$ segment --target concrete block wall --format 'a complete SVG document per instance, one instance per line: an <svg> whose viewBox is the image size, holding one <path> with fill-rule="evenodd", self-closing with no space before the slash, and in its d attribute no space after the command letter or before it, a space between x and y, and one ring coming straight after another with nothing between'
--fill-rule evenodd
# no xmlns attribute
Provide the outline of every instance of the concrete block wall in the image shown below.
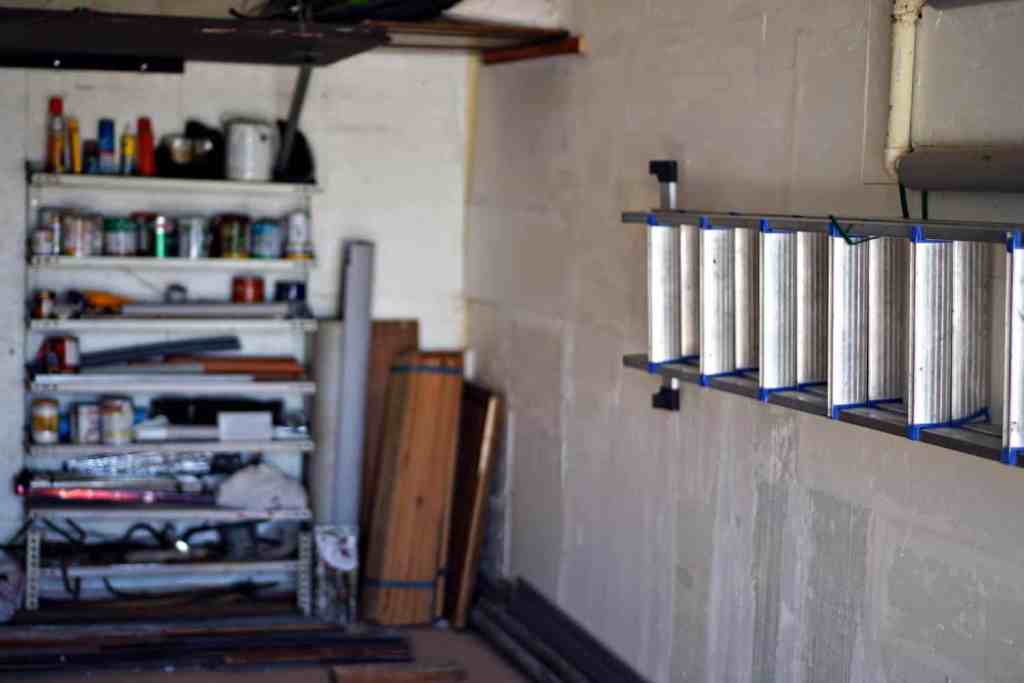
<svg viewBox="0 0 1024 683"><path fill-rule="evenodd" d="M897 188L885 182L880 162L888 106L889 0L752 0L622 3L566 1L565 17L590 43L589 55L482 69L466 249L469 343L478 353L479 379L506 392L509 401L502 480L496 488L488 567L530 580L652 681L764 682L1024 681L1024 532L1015 521L1024 509L1024 472L961 454L687 385L679 415L650 410L656 380L621 366L621 356L645 349L643 229L619 224L620 211L656 205L657 185L645 172L651 158L677 158L681 164L681 203L712 209L898 216ZM1020 139L1019 41L1013 38L1024 17L1022 3L925 12L920 41L920 103L914 122L916 143ZM995 220L1024 216L1019 197L947 194L932 196L932 216Z"/></svg>
<svg viewBox="0 0 1024 683"><path fill-rule="evenodd" d="M376 277L373 308L374 316L419 318L423 346L450 349L464 345L463 242L470 57L457 53L403 53L383 51L357 57L314 72L301 127L313 148L324 193L314 198L312 221L319 261L310 281L310 302L319 317L337 316L341 246L345 239L369 239L376 244ZM7 484L24 463L21 452L24 418L21 363L25 353L23 323L26 224L24 160L43 158L47 97L63 94L67 113L80 117L84 137L93 137L99 116L116 117L118 126L141 115L152 116L157 135L182 130L186 117L197 117L211 125L234 113L278 119L286 116L296 72L293 68L193 63L180 76L0 69L0 86L5 94L0 106L0 203L6 222L5 239L0 250L0 386L11 399L0 419L0 443L7 454L0 469L0 537L5 538L20 524L21 504ZM193 292L222 291L224 275L217 274L188 282ZM123 339L98 340L91 335L92 347L115 346ZM205 197L196 200L205 212L212 199ZM137 195L138 209L145 209L146 198ZM238 199L225 198L225 208Z"/></svg>

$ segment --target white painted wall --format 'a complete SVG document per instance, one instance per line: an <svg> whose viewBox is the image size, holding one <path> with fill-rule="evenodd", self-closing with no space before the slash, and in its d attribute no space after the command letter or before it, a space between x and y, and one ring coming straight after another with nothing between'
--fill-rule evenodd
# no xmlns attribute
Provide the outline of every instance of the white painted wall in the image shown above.
<svg viewBox="0 0 1024 683"><path fill-rule="evenodd" d="M469 56L451 53L402 53L381 51L315 71L301 125L315 152L319 181L325 191L314 199L312 220L319 261L311 279L311 302L318 317L337 315L341 241L352 238L372 240L377 246L374 316L419 318L423 346L436 349L464 345L463 248ZM0 375L0 390L12 398L0 419L0 443L7 454L0 467L0 481L8 482L22 465L23 390L20 362L25 353L23 330L25 210L24 160L43 156L45 107L49 95L64 95L66 112L80 117L84 136L93 136L98 116L112 116L122 123L143 114L153 117L157 135L182 129L186 117L195 116L211 124L232 113L283 118L287 112L296 70L292 68L188 64L184 75L143 75L85 72L61 73L27 70L0 70L0 210L5 218L6 239L0 245ZM17 523L21 507L5 483L0 494L0 536ZM214 293L223 283L207 278L188 282L194 291ZM187 197L178 208L184 212L190 205ZM208 200L196 199L196 206L208 207ZM102 275L90 279L103 283Z"/></svg>

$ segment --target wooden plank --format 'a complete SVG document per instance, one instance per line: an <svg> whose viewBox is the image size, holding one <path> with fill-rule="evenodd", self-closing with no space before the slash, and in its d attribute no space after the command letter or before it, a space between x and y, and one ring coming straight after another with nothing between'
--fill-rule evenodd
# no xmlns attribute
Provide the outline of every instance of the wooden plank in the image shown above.
<svg viewBox="0 0 1024 683"><path fill-rule="evenodd" d="M417 320L382 320L372 322L370 355L368 372L363 474L361 494L361 528L366 534L371 527L375 493L379 471L379 458L384 428L385 412L387 404L387 389L391 366L400 354L415 351L419 346L419 326Z"/></svg>
<svg viewBox="0 0 1024 683"><path fill-rule="evenodd" d="M443 590L442 568L447 558L448 518L454 472L462 388L462 352L403 353L392 370L388 392L388 402L373 520L366 552L363 598L364 618L372 622L392 625L429 623L440 614L438 591Z"/></svg>
<svg viewBox="0 0 1024 683"><path fill-rule="evenodd" d="M483 63L487 65L537 59L561 55L584 54L586 50L586 44L583 38L578 36L574 36L561 40L532 45L512 47L487 49L482 52Z"/></svg>
<svg viewBox="0 0 1024 683"><path fill-rule="evenodd" d="M454 662L427 662L407 664L377 664L335 667L330 670L331 680L335 683L447 683L467 680L467 672L462 666Z"/></svg>
<svg viewBox="0 0 1024 683"><path fill-rule="evenodd" d="M454 484L454 505L451 517L451 544L448 556L449 582L445 597L444 615L455 628L464 629L468 624L468 616L478 568L480 551L485 529L485 515L489 489L491 484L500 401L497 395L483 387L467 383L463 390L460 424L458 454Z"/></svg>

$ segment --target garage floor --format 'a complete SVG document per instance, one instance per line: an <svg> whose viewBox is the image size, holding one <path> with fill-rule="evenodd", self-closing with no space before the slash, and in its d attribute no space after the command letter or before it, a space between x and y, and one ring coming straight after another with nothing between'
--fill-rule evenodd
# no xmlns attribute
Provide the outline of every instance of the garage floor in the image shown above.
<svg viewBox="0 0 1024 683"><path fill-rule="evenodd" d="M520 675L483 641L474 635L434 629L416 629L409 632L415 658L436 661L456 661L466 668L470 683L526 683L527 679ZM330 677L325 669L296 668L257 672L172 672L77 674L73 675L25 676L5 680L32 682L43 681L57 683L85 681L97 683L330 683Z"/></svg>

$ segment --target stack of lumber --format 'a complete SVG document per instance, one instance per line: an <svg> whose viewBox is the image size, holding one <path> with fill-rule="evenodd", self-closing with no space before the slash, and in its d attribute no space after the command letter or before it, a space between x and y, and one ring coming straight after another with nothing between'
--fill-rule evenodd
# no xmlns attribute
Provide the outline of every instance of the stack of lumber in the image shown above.
<svg viewBox="0 0 1024 683"><path fill-rule="evenodd" d="M390 373L384 435L379 458L379 472L367 553L363 597L363 618L368 621L388 625L429 623L440 617L444 603L446 570L449 542L450 516L462 389L462 354L457 352L414 352L401 355Z"/></svg>

